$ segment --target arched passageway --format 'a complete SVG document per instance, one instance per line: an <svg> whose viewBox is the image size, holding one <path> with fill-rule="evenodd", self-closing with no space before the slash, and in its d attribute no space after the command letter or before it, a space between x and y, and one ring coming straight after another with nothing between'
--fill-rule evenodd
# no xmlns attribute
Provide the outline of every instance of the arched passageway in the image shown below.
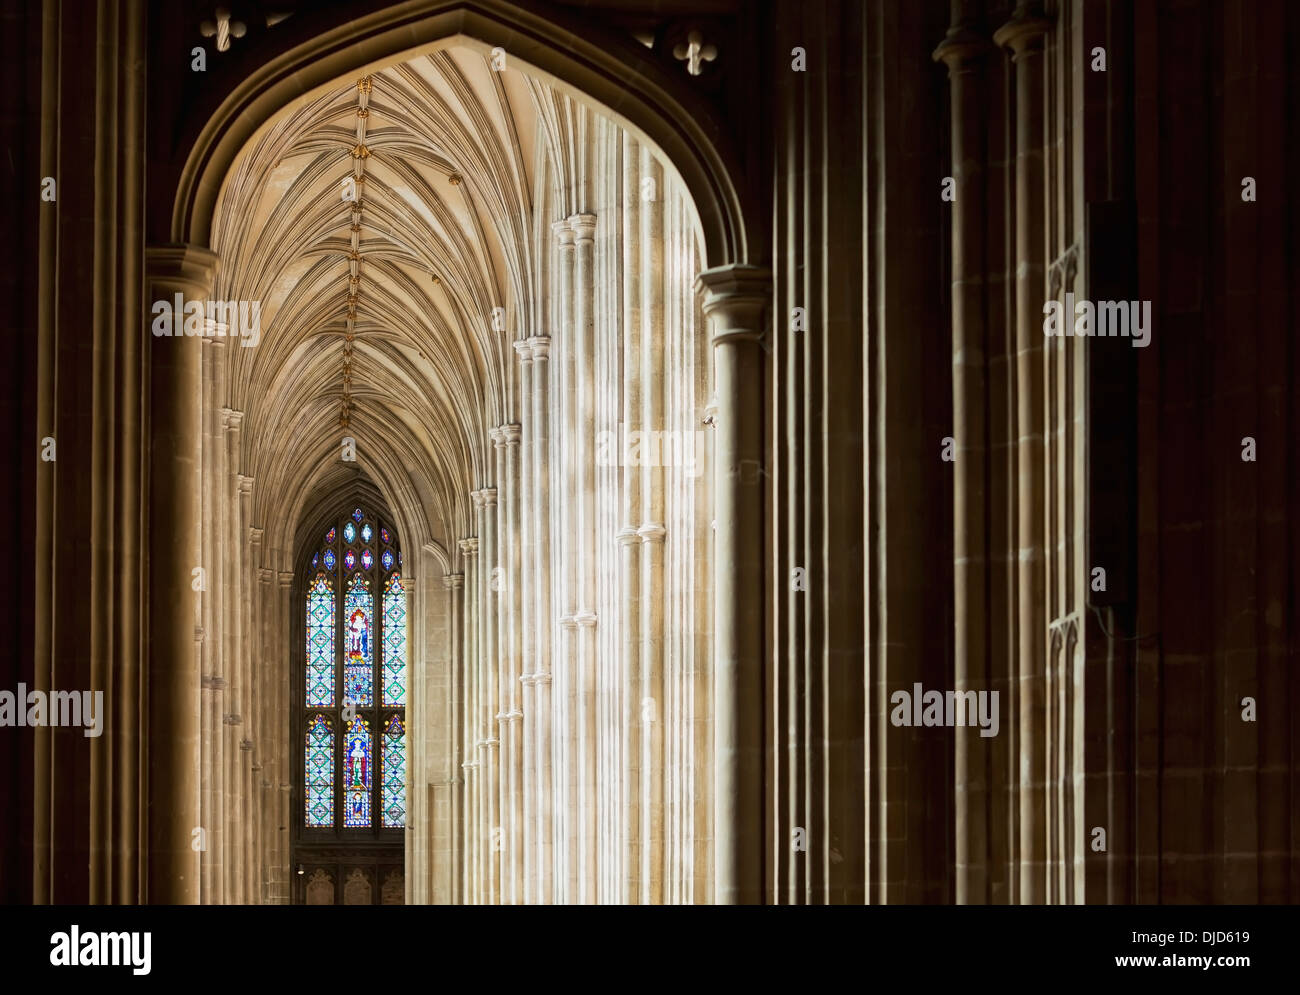
<svg viewBox="0 0 1300 995"><path fill-rule="evenodd" d="M203 336L154 342L156 350L200 350L200 562L224 564L220 590L201 598L203 672L232 676L203 684L199 824L214 826L200 860L201 901L301 901L308 889L291 887L305 810L299 769L305 760L295 671L309 591L303 567L305 525L361 489L390 512L404 545L409 684L405 896L408 901L710 901L714 895L714 587L718 385L697 286L709 240L726 252L741 232L720 200L703 220L674 162L608 109L516 58L512 51L458 34L315 88L250 130L245 119L196 148L176 216L194 232L210 232L210 258L194 249L173 259L204 259L204 272L180 291L189 299L233 303L207 310ZM753 348L761 289L744 268L725 268L715 304L752 325L727 339L729 350ZM213 195L211 174L235 133L245 138ZM326 875L337 901L352 874L344 854ZM719 166L712 149L688 166L696 178Z"/></svg>

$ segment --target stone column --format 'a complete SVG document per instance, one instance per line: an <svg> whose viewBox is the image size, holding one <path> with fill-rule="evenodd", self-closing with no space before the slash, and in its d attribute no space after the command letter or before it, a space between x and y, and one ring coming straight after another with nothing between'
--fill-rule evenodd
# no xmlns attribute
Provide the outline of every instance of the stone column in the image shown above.
<svg viewBox="0 0 1300 995"><path fill-rule="evenodd" d="M486 487L480 490L482 581L485 644L482 659L485 692L483 696L483 761L485 765L486 823L487 891L485 901L491 904L500 904L503 860L502 807L502 772L498 727L501 720L501 672L499 614L500 567L497 498L497 488Z"/></svg>
<svg viewBox="0 0 1300 995"><path fill-rule="evenodd" d="M544 905L554 901L552 840L553 836L551 670L551 652L553 627L551 593L549 444L550 434L549 363L550 337L536 336L529 339L533 359L532 432L533 458L531 464L533 483L531 510L533 518L534 554L529 565L535 600L536 637L534 674L536 690L536 712L534 753L538 771L537 800L537 822L538 900Z"/></svg>
<svg viewBox="0 0 1300 995"><path fill-rule="evenodd" d="M624 876L622 901L631 905L643 902L641 887L641 696L639 588L640 576L640 538L637 532L642 509L641 468L628 459L629 443L641 429L642 406L641 393L641 167L639 143L626 132L623 136L623 241L622 245L623 309L623 402L619 460L622 470L622 526L616 536L621 548L620 581L622 627L620 649L623 688L622 717L622 773L625 803L623 853Z"/></svg>
<svg viewBox="0 0 1300 995"><path fill-rule="evenodd" d="M509 881L508 900L511 905L523 902L523 859L522 855L523 779L522 723L520 671L522 652L521 516L522 506L521 425L508 423L499 428L499 450L500 476L505 492L501 516L504 534L501 561L503 605L503 678L501 707L504 713L503 763L507 771L503 805L505 812L504 841L508 848L508 876L503 868L503 881Z"/></svg>
<svg viewBox="0 0 1300 995"><path fill-rule="evenodd" d="M640 520L637 531L643 546L640 558L640 719L641 795L640 810L641 880L643 899L647 904L661 904L664 899L665 830L665 725L669 716L665 692L664 612L665 608L664 557L665 478L663 444L668 426L665 408L665 375L664 180L662 168L647 148L640 149L640 171L653 195L644 200L639 251L641 278L641 407L640 428L650 436L642 441L640 475Z"/></svg>
<svg viewBox="0 0 1300 995"><path fill-rule="evenodd" d="M272 777L276 797L277 831L279 854L275 875L278 904L291 904L293 899L291 892L291 875L290 819L299 817L290 807L293 766L299 762L297 743L290 740L288 716L304 699L299 697L292 682L289 667L280 667L277 679L277 713L280 717L277 740L280 762ZM277 630L282 640L287 640L293 629L293 614L296 608L292 599L293 571L278 571L278 599L279 623ZM281 555L276 560L282 564L291 558Z"/></svg>
<svg viewBox="0 0 1300 995"><path fill-rule="evenodd" d="M536 832L537 753L533 748L533 727L537 725L536 682L533 678L537 649L533 634L533 581L529 566L536 554L536 538L533 534L533 411L533 348L525 337L514 342L520 365L520 410L523 421L523 439L519 451L519 498L517 502L517 526L519 530L519 554L511 570L512 604L516 605L515 647L518 675L520 709L519 766L520 775L519 816L519 837L515 844L519 851L519 900L526 905L536 903L537 895L534 847Z"/></svg>
<svg viewBox="0 0 1300 995"><path fill-rule="evenodd" d="M1045 212L1043 48L1050 22L1041 15L1041 3L1021 0L1012 19L993 35L996 45L1012 48L1016 85L1016 167L1015 234L1017 505L1018 527L1018 714L1020 761L1019 822L1020 904L1040 904L1044 901L1046 881L1044 718L1044 674L1048 641L1045 596L1044 527L1044 377L1042 309L1045 289Z"/></svg>
<svg viewBox="0 0 1300 995"><path fill-rule="evenodd" d="M443 585L448 593L448 668L449 676L448 705L448 763L445 775L451 788L448 827L450 835L450 904L456 905L465 903L464 890L465 839L462 821L465 802L465 781L462 759L464 752L462 718L465 689L464 666L464 621L463 617L464 573L452 573L443 576Z"/></svg>
<svg viewBox="0 0 1300 995"><path fill-rule="evenodd" d="M988 690L989 663L986 651L986 618L990 605L987 588L987 499L985 475L987 428L985 413L987 366L985 308L985 92L982 76L984 57L994 50L988 39L978 32L978 7L969 0L956 0L953 23L933 57L947 66L951 93L951 158L956 192L951 204L953 409L957 457L953 464L954 566L954 687L958 692ZM955 859L956 901L961 904L988 901L988 801L986 772L991 752L976 730L955 730Z"/></svg>
<svg viewBox="0 0 1300 995"><path fill-rule="evenodd" d="M463 562L463 672L465 676L464 706L460 730L463 745L461 767L465 782L465 802L463 812L463 836L465 843L462 871L463 900L467 904L480 904L480 850L481 836L480 803L478 731L479 712L477 703L478 687L477 655L478 649L477 604L478 587L477 564L478 538L467 538L459 541Z"/></svg>
<svg viewBox="0 0 1300 995"><path fill-rule="evenodd" d="M578 548L574 540L578 529L578 508L575 477L577 338L574 328L574 232L567 218L551 225L559 243L556 275L560 332L557 337L562 359L559 371L558 426L556 436L557 482L560 486L558 535L565 537L560 549L558 583L560 636L554 719L558 732L554 745L553 766L562 781L556 786L553 813L556 847L557 901L568 902L577 900L578 835L573 828L578 795L574 776L577 738L575 704L577 639L576 634Z"/></svg>
<svg viewBox="0 0 1300 995"><path fill-rule="evenodd" d="M149 456L149 604L176 606L176 610L149 612L149 734L148 902L162 904L194 904L200 896L199 853L191 848L192 830L200 824L200 744L201 684L200 661L195 659L195 631L201 624L199 599L192 597L192 571L200 560L200 339L174 336L149 338L151 446ZM147 309L154 300L173 301L176 295L205 301L210 293L218 260L212 253L188 244L150 247L147 252Z"/></svg>
<svg viewBox="0 0 1300 995"><path fill-rule="evenodd" d="M764 312L771 293L771 273L759 267L735 264L705 271L697 278L696 291L705 293L702 308L711 325L715 365L717 407L715 481L716 528L713 554L715 590L715 728L714 771L715 901L720 904L757 904L763 900L763 772L763 505L762 494L763 456L763 359L760 341L764 333Z"/></svg>
<svg viewBox="0 0 1300 995"><path fill-rule="evenodd" d="M578 510L576 540L578 563L574 619L581 630L578 651L578 741L579 785L576 828L579 839L579 892L575 900L591 904L597 899L598 861L598 761L596 683L597 654L596 639L595 413L594 271L595 215L577 214L569 218L574 233L575 253L572 333L576 360L574 474Z"/></svg>
<svg viewBox="0 0 1300 995"><path fill-rule="evenodd" d="M239 781L242 804L241 844L242 858L241 892L243 904L254 904L258 899L256 837L256 825L259 808L253 767L255 739L257 732L256 684L254 663L256 624L251 602L252 576L250 567L252 560L250 522L253 478L242 473L237 477L238 498L235 518L237 526L236 567L239 583L237 610L239 621L239 650L241 683L240 702L244 723L240 740Z"/></svg>

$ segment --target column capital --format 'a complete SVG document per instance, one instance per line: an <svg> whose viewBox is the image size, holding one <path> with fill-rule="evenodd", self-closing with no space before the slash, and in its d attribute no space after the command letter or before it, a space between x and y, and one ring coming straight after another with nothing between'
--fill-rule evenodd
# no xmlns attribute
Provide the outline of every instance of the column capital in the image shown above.
<svg viewBox="0 0 1300 995"><path fill-rule="evenodd" d="M492 441L494 448L500 448L503 444L501 437L501 429L499 426L489 427L488 431L489 439Z"/></svg>
<svg viewBox="0 0 1300 995"><path fill-rule="evenodd" d="M471 537L465 539L459 540L459 546L464 556L469 557L476 555L479 547L479 540L475 537Z"/></svg>
<svg viewBox="0 0 1300 995"><path fill-rule="evenodd" d="M584 627L596 627L598 615L594 612L589 610L581 610L574 613L573 618L576 625Z"/></svg>
<svg viewBox="0 0 1300 995"><path fill-rule="evenodd" d="M210 291L219 268L220 258L209 249L189 243L167 243L147 247L145 251L147 275L150 283L165 283L194 291L199 295L205 295Z"/></svg>
<svg viewBox="0 0 1300 995"><path fill-rule="evenodd" d="M260 583L269 586L274 576L274 571L270 568L266 567L258 568L258 578Z"/></svg>
<svg viewBox="0 0 1300 995"><path fill-rule="evenodd" d="M666 527L661 523L651 522L642 524L637 530L637 534L640 538L642 542L662 542L666 534Z"/></svg>
<svg viewBox="0 0 1300 995"><path fill-rule="evenodd" d="M932 59L936 62L943 62L947 67L950 75L965 71L968 66L994 51L995 47L989 39L972 25L967 23L956 23L949 28L944 38L932 53Z"/></svg>
<svg viewBox="0 0 1300 995"><path fill-rule="evenodd" d="M506 424L499 427L499 436L501 441L499 445L504 446L511 446L518 445L521 439L522 425L515 423L513 424Z"/></svg>
<svg viewBox="0 0 1300 995"><path fill-rule="evenodd" d="M220 409L222 428L231 431L238 431L241 427L244 414L242 411L226 407Z"/></svg>
<svg viewBox="0 0 1300 995"><path fill-rule="evenodd" d="M563 219L552 223L551 227L553 232L556 236L561 250L572 249L574 244L574 232L567 219Z"/></svg>
<svg viewBox="0 0 1300 995"><path fill-rule="evenodd" d="M443 576L442 581L445 588L451 590L462 588L464 583L464 577L463 573L451 573Z"/></svg>
<svg viewBox="0 0 1300 995"><path fill-rule="evenodd" d="M618 531L615 535L615 539L622 545L630 545L639 541L638 530L631 526L626 526Z"/></svg>
<svg viewBox="0 0 1300 995"><path fill-rule="evenodd" d="M1046 34L1052 28L1052 22L1043 15L1041 0L1019 0L1012 17L993 34L993 41L999 47L1010 47L1013 52L1013 61L1017 61L1025 55L1043 49Z"/></svg>
<svg viewBox="0 0 1300 995"><path fill-rule="evenodd" d="M696 277L695 293L705 292L701 307L705 315L713 321L713 344L736 340L760 340L764 334L763 313L771 299L772 289L772 277L770 269L744 264L732 264L703 271Z"/></svg>
<svg viewBox="0 0 1300 995"><path fill-rule="evenodd" d="M241 473L236 475L237 490L240 495L247 495L251 494L254 478Z"/></svg>
<svg viewBox="0 0 1300 995"><path fill-rule="evenodd" d="M521 362L526 365L532 362L533 356L533 352L530 338L522 338L514 341L513 347Z"/></svg>
<svg viewBox="0 0 1300 995"><path fill-rule="evenodd" d="M482 505L486 507L495 506L497 501L497 490L491 487L480 489Z"/></svg>
<svg viewBox="0 0 1300 995"><path fill-rule="evenodd" d="M531 349L532 356L534 360L544 360L549 358L549 352L551 341L550 337L546 336L535 336L528 339Z"/></svg>
<svg viewBox="0 0 1300 995"><path fill-rule="evenodd" d="M579 626L573 613L566 613L559 618L559 623L562 628L569 629L575 629Z"/></svg>
<svg viewBox="0 0 1300 995"><path fill-rule="evenodd" d="M294 577L293 571L283 571L278 573L279 585L282 589L291 587Z"/></svg>
<svg viewBox="0 0 1300 995"><path fill-rule="evenodd" d="M573 214L568 220L573 230L576 244L593 243L596 224L596 215L587 213Z"/></svg>

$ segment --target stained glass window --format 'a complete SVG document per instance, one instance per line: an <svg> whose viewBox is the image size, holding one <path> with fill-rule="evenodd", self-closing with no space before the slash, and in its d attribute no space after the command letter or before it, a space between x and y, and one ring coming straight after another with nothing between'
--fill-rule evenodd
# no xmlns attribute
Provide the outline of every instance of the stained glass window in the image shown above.
<svg viewBox="0 0 1300 995"><path fill-rule="evenodd" d="M399 828L404 826L405 776L405 756L404 723L398 715L392 715L387 722L383 744L382 819L386 828Z"/></svg>
<svg viewBox="0 0 1300 995"><path fill-rule="evenodd" d="M301 710L296 721L305 748L302 774L304 826L318 834L329 830L342 839L355 839L359 835L387 836L405 825L406 730L404 713L407 677L406 594L399 568L402 556L397 537L385 524L358 507L321 533L323 541L300 562L309 563L303 603L306 623ZM379 549L369 544L381 539Z"/></svg>
<svg viewBox="0 0 1300 995"><path fill-rule="evenodd" d="M328 577L323 573L316 576L308 595L306 706L333 706L334 691L335 601L333 588Z"/></svg>
<svg viewBox="0 0 1300 995"><path fill-rule="evenodd" d="M385 585L383 600L384 628L384 667L383 694L384 704L390 706L402 706L405 702L406 640L406 607L405 596L400 574L394 572Z"/></svg>
<svg viewBox="0 0 1300 995"><path fill-rule="evenodd" d="M329 721L324 715L316 714L309 721L306 734L305 757L305 788L306 824L310 827L332 827L334 820L334 733Z"/></svg>
<svg viewBox="0 0 1300 995"><path fill-rule="evenodd" d="M368 579L363 575L356 575L349 584L345 603L344 632L345 676L344 693L348 701L359 707L370 706L373 702L372 638L373 618L373 597Z"/></svg>
<svg viewBox="0 0 1300 995"><path fill-rule="evenodd" d="M359 716L347 724L346 746L344 761L344 782L345 826L355 828L365 828L371 825L372 746L370 729L364 718Z"/></svg>

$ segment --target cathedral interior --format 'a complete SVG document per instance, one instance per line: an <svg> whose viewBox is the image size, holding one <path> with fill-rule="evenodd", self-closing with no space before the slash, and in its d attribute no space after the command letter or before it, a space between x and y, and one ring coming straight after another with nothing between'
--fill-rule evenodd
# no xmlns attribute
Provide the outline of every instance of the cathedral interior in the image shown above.
<svg viewBox="0 0 1300 995"><path fill-rule="evenodd" d="M44 904L1275 904L1300 902L1300 256L1299 4L1266 0L3 0L7 345L3 593L19 638L0 666L0 902Z"/></svg>

